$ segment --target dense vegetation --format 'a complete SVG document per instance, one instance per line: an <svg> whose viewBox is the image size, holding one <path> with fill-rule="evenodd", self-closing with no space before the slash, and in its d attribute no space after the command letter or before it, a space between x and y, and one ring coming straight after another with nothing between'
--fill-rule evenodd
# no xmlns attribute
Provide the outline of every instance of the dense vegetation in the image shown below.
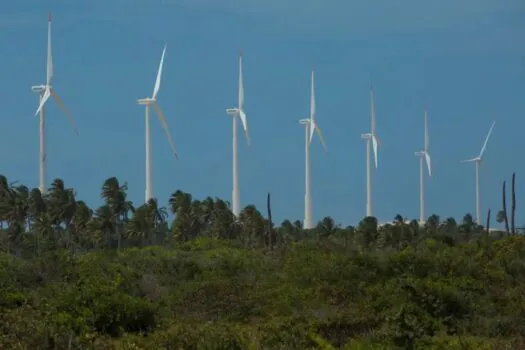
<svg viewBox="0 0 525 350"><path fill-rule="evenodd" d="M36 189L10 184L4 176L0 178L0 349L333 349L393 349L397 348L454 349L525 349L525 237L511 231L492 232L475 223L468 214L460 224L451 218L442 221L433 214L423 226L396 216L394 223L378 226L376 218L366 217L355 227L340 228L331 218L323 218L314 230L302 230L300 222L285 221L277 228L253 206L247 206L238 219L234 218L226 201L210 198L198 200L180 190L172 194L166 210L154 200L137 208L126 198L126 187L111 177L103 183L101 194L104 204L94 210L75 198L75 192L57 178L44 196ZM168 210L175 215L173 222L167 223Z"/></svg>

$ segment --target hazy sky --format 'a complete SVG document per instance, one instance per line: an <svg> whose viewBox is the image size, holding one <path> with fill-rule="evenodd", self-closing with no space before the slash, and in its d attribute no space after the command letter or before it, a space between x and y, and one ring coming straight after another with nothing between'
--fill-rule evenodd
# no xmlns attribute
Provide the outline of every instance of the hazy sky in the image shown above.
<svg viewBox="0 0 525 350"><path fill-rule="evenodd" d="M316 220L329 215L342 224L355 224L365 213L365 143L359 135L369 131L369 87L372 83L376 92L377 131L382 143L379 153L379 168L373 172L374 214L382 221L390 220L398 213L410 218L418 217L419 163L414 153L423 147L423 106L428 105L433 177L427 179L427 213L460 218L466 213L475 211L474 164L459 164L460 160L477 156L492 120L497 121L481 171L482 212L501 209L501 182L517 172L518 224L525 224L521 201L525 201L525 164L520 157L525 118L525 2L517 0L368 1L306 0L151 0L37 1L21 0L4 4L0 19L0 91L4 106L0 142L1 174L30 186L38 187L38 122L34 115L38 99L29 86L45 83L47 12L53 12L54 86L78 121L81 136L77 137L52 100L48 105L48 183L59 176L93 207L99 204L100 187L105 178L113 176L129 183L131 200L140 205L144 197L144 107L136 105L136 99L151 95L163 44L168 43L162 86L157 99L164 110L181 159L176 162L157 119L153 120L154 192L165 205L171 193L180 188L199 198L209 195L231 200L231 119L223 110L237 104L237 55L240 48L244 50L246 108L253 144L249 150L243 138L240 143L241 205L255 204L263 210L267 191L272 193L275 220L304 218L304 131L297 121L309 112L309 76L312 65L316 70L317 120L324 133L329 152L325 155L317 138L312 145L314 215Z"/></svg>

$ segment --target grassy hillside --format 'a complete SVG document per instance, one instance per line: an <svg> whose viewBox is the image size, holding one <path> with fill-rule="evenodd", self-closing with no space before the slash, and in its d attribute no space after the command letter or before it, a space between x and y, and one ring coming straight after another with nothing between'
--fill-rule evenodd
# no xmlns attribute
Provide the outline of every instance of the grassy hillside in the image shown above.
<svg viewBox="0 0 525 350"><path fill-rule="evenodd" d="M57 250L25 259L6 254L0 255L0 349L298 349L321 348L373 349L408 348L462 349L525 348L525 237L509 237L501 240L480 239L475 242L450 245L435 239L426 239L399 250L387 249L356 250L337 245L329 240L306 240L271 250L246 248L235 241L201 238L175 245L172 249L150 247L74 254L67 250Z"/></svg>

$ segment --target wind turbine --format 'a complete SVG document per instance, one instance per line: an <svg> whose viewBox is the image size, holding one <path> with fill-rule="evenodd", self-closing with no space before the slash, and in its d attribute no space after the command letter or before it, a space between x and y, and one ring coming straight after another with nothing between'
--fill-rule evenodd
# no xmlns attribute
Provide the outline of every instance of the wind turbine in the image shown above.
<svg viewBox="0 0 525 350"><path fill-rule="evenodd" d="M227 114L233 117L233 172L232 209L233 214L238 217L241 211L238 168L237 122L237 118L240 118L248 146L250 146L250 139L248 130L247 117L244 108L244 92L243 81L242 58L242 51L239 55L239 69L238 102L238 107L225 109Z"/></svg>
<svg viewBox="0 0 525 350"><path fill-rule="evenodd" d="M487 144L496 122L494 121L491 126L485 140L481 150L478 156L471 159L460 161L464 163L469 162L474 162L476 167L476 222L480 224L480 193L479 178L479 174L480 164L482 163L483 155L485 151Z"/></svg>
<svg viewBox="0 0 525 350"><path fill-rule="evenodd" d="M39 188L42 194L45 194L46 190L46 153L45 130L45 109L44 107L49 98L52 97L58 105L72 125L74 131L78 136L78 133L75 120L68 110L59 96L51 85L53 74L53 68L51 44L51 16L49 13L48 22L48 33L47 54L46 85L31 86L32 91L39 94L39 105L34 116L39 115Z"/></svg>
<svg viewBox="0 0 525 350"><path fill-rule="evenodd" d="M375 168L379 167L378 166L378 158L377 154L379 141L376 134L376 122L375 107L374 96L372 86L370 92L371 123L371 132L367 133L361 134L361 138L366 140L366 148L367 170L367 195L366 216L368 217L372 216L372 190L371 167L371 145L373 150L375 164Z"/></svg>
<svg viewBox="0 0 525 350"><path fill-rule="evenodd" d="M171 135L164 115L158 103L156 98L160 88L163 64L166 48L165 44L162 54L158 70L152 97L143 98L136 101L140 105L145 105L145 169L146 175L145 198L145 202L147 202L153 198L152 160L151 134L150 129L150 106L152 106L155 111L164 130L175 158L178 158L173 140Z"/></svg>
<svg viewBox="0 0 525 350"><path fill-rule="evenodd" d="M328 151L320 129L315 120L316 106L315 99L314 76L314 70L312 70L311 75L310 118L302 119L298 122L305 126L305 210L303 226L304 229L310 229L314 228L312 209L311 186L310 148L310 146L315 132L316 132L326 153Z"/></svg>
<svg viewBox="0 0 525 350"><path fill-rule="evenodd" d="M420 225L423 225L425 221L424 214L425 207L424 196L424 162L426 162L427 167L429 176L431 176L431 158L429 152L429 146L428 123L428 118L427 111L425 111L424 118L424 146L423 150L414 154L420 158Z"/></svg>

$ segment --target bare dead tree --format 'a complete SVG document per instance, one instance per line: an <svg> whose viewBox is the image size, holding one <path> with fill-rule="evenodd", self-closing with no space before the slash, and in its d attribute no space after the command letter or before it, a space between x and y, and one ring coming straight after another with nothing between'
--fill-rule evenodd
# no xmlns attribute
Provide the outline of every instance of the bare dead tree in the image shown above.
<svg viewBox="0 0 525 350"><path fill-rule="evenodd" d="M268 191L267 198L267 211L268 215L267 232L266 232L268 239L268 244L271 250L272 248L273 250L273 240L272 242L273 234L272 214L271 209L271 196L269 192Z"/></svg>
<svg viewBox="0 0 525 350"><path fill-rule="evenodd" d="M489 208L488 210L486 224L486 231L487 237L490 233L490 225L491 213L491 209Z"/></svg>
<svg viewBox="0 0 525 350"><path fill-rule="evenodd" d="M515 214L516 206L515 187L515 172L513 172L512 177L512 190L511 219L511 231L512 235L515 235L516 234L515 227Z"/></svg>
<svg viewBox="0 0 525 350"><path fill-rule="evenodd" d="M506 202L506 181L504 181L503 184L502 190L503 210L505 226L507 236L509 236L509 226L507 213Z"/></svg>

